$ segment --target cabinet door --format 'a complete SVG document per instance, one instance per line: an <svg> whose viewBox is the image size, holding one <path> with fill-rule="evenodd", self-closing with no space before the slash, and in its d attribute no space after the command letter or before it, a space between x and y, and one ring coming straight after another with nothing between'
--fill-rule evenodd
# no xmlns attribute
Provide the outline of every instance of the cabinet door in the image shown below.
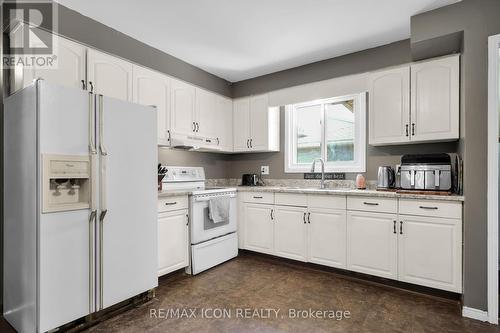
<svg viewBox="0 0 500 333"><path fill-rule="evenodd" d="M189 265L188 256L188 224L187 209L160 214L158 221L158 276L160 276L187 266Z"/></svg>
<svg viewBox="0 0 500 333"><path fill-rule="evenodd" d="M206 91L202 89L196 88L196 108L195 121L197 124L197 134L201 136L214 139L217 138L217 129L220 128L220 122L222 119L218 117L217 106L217 96L213 93Z"/></svg>
<svg viewBox="0 0 500 333"><path fill-rule="evenodd" d="M171 82L171 129L172 133L188 135L194 134L196 128L194 116L195 110L195 87L186 83L172 79Z"/></svg>
<svg viewBox="0 0 500 333"><path fill-rule="evenodd" d="M287 206L275 206L274 219L274 254L278 256L302 261L306 261L307 253L306 247L307 241L307 208Z"/></svg>
<svg viewBox="0 0 500 333"><path fill-rule="evenodd" d="M271 219L271 215L273 207L272 205L250 204L244 204L244 213L243 215L245 220L244 231L245 235L244 240L245 248L253 251L271 254L273 253L273 224Z"/></svg>
<svg viewBox="0 0 500 333"><path fill-rule="evenodd" d="M269 108L268 95L266 94L264 95L252 96L250 99L250 149L259 151L268 149L268 134L269 124L268 117L269 113L268 106Z"/></svg>
<svg viewBox="0 0 500 333"><path fill-rule="evenodd" d="M398 237L399 249L399 280L407 282L455 292L462 292L461 266L462 258L461 254L462 242L461 219L436 218L415 216L400 216L400 223L402 222L401 232Z"/></svg>
<svg viewBox="0 0 500 333"><path fill-rule="evenodd" d="M411 69L411 141L417 141L455 140L459 138L459 56L454 56L436 60L414 64Z"/></svg>
<svg viewBox="0 0 500 333"><path fill-rule="evenodd" d="M217 127L217 137L219 140L219 145L223 151L228 152L233 152L233 103L231 99L219 96L218 95L217 102L217 117L219 125Z"/></svg>
<svg viewBox="0 0 500 333"><path fill-rule="evenodd" d="M170 79L166 76L154 71L138 66L133 66L133 99L135 103L146 105L152 105L156 106L157 114L157 127L158 145L169 145L170 132Z"/></svg>
<svg viewBox="0 0 500 333"><path fill-rule="evenodd" d="M397 215L393 214L388 214L365 212L347 211L347 269L359 272L397 280L397 228L396 224L397 220Z"/></svg>
<svg viewBox="0 0 500 333"><path fill-rule="evenodd" d="M373 145L403 143L410 141L409 130L410 104L410 68L406 65L405 67L372 73L369 78L369 85L370 89L369 98L370 102L369 113L369 143Z"/></svg>
<svg viewBox="0 0 500 333"><path fill-rule="evenodd" d="M92 49L88 49L87 58L87 74L89 89L92 85L95 93L114 98L132 102L132 80L133 64L118 58Z"/></svg>
<svg viewBox="0 0 500 333"><path fill-rule="evenodd" d="M308 261L315 263L338 268L346 268L346 210L316 209L309 209L308 222Z"/></svg>
<svg viewBox="0 0 500 333"><path fill-rule="evenodd" d="M54 43L54 51L57 56L57 68L47 68L49 69L33 67L20 67L15 69L15 90L25 87L32 83L35 79L39 78L62 85L83 89L85 81L86 48L82 45L71 41L64 38L53 35ZM22 71L22 79L17 76L18 71ZM43 31L42 34L51 34Z"/></svg>
<svg viewBox="0 0 500 333"><path fill-rule="evenodd" d="M250 127L249 123L250 119L250 98L242 98L234 101L233 104L233 124L234 122L233 131L233 146L235 152L249 151Z"/></svg>

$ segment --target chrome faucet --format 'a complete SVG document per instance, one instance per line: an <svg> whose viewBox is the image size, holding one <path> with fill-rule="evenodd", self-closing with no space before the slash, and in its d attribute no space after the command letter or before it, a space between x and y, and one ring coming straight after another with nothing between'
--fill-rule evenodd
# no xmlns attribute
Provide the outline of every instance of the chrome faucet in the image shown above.
<svg viewBox="0 0 500 333"><path fill-rule="evenodd" d="M313 160L311 169L311 173L314 173L315 171L315 166L317 161L320 161L321 163L321 178L320 187L321 189L325 189L325 164L323 159L321 158L317 158Z"/></svg>

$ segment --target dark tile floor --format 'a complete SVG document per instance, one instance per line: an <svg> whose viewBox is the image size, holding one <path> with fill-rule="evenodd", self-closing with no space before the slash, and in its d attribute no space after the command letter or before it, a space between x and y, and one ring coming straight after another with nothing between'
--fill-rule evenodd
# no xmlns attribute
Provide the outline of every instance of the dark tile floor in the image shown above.
<svg viewBox="0 0 500 333"><path fill-rule="evenodd" d="M147 303L132 309L90 328L88 332L256 332L430 332L500 332L499 327L460 317L460 305L454 301L443 300L345 278L335 274L292 265L249 254L245 254L233 260L194 277L179 274L161 279L155 298ZM332 315L331 311L349 311L350 316L341 320L310 318L292 319L288 309L315 310L326 310L325 315ZM218 312L222 308L230 318L221 319L205 318ZM173 312L173 317L168 315L170 309L179 309L179 319ZM260 310L261 318L257 318L252 309ZM243 308L250 312L248 317L242 318L245 314ZM193 310L196 317L182 318L191 314ZM0 322L0 331L7 327ZM276 317L274 311L280 311ZM268 314L271 318L262 318Z"/></svg>

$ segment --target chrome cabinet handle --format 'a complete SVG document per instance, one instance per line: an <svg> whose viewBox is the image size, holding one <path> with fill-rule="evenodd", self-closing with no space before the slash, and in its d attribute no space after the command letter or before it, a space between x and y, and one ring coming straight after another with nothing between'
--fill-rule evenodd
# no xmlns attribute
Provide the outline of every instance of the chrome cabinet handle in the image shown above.
<svg viewBox="0 0 500 333"><path fill-rule="evenodd" d="M171 142L171 134L170 130L167 130L168 137L167 140L169 142Z"/></svg>
<svg viewBox="0 0 500 333"><path fill-rule="evenodd" d="M306 217L307 213L305 211L303 214L303 223L306 224L307 222L306 221Z"/></svg>
<svg viewBox="0 0 500 333"><path fill-rule="evenodd" d="M397 222L395 219L393 222L393 233L396 234L397 234L396 227Z"/></svg>
<svg viewBox="0 0 500 333"><path fill-rule="evenodd" d="M402 236L403 232L403 221L400 221L400 228L399 232Z"/></svg>
<svg viewBox="0 0 500 333"><path fill-rule="evenodd" d="M216 139L217 141L217 145L221 144L220 143L218 136Z"/></svg>
<svg viewBox="0 0 500 333"><path fill-rule="evenodd" d="M308 214L307 218L309 225L311 223L310 218L311 213L309 211Z"/></svg>
<svg viewBox="0 0 500 333"><path fill-rule="evenodd" d="M85 80L84 82L83 78L81 81L82 85L82 90L86 90Z"/></svg>
<svg viewBox="0 0 500 333"><path fill-rule="evenodd" d="M415 123L412 123L412 136L415 136Z"/></svg>
<svg viewBox="0 0 500 333"><path fill-rule="evenodd" d="M250 148L249 143L249 141L251 140L247 139L247 148Z"/></svg>
<svg viewBox="0 0 500 333"><path fill-rule="evenodd" d="M419 206L420 209L434 210L438 210L438 207L434 206Z"/></svg>
<svg viewBox="0 0 500 333"><path fill-rule="evenodd" d="M194 122L192 122L192 127L193 125L192 131L195 132L196 130L196 123Z"/></svg>
<svg viewBox="0 0 500 333"><path fill-rule="evenodd" d="M379 203L367 202L363 202L364 205L377 206L379 205Z"/></svg>
<svg viewBox="0 0 500 333"><path fill-rule="evenodd" d="M89 81L90 88L90 92L93 93L94 91L94 87L92 81Z"/></svg>
<svg viewBox="0 0 500 333"><path fill-rule="evenodd" d="M177 202L165 202L165 205L173 205L177 204Z"/></svg>
<svg viewBox="0 0 500 333"><path fill-rule="evenodd" d="M271 209L270 214L271 220L274 220L274 209Z"/></svg>
<svg viewBox="0 0 500 333"><path fill-rule="evenodd" d="M405 125L406 131L406 137L410 136L409 135L409 125L407 124Z"/></svg>
<svg viewBox="0 0 500 333"><path fill-rule="evenodd" d="M186 221L187 219L186 226L190 225L189 224L189 214L186 214Z"/></svg>
<svg viewBox="0 0 500 333"><path fill-rule="evenodd" d="M250 148L253 148L253 142L252 144L253 139L250 139L249 142Z"/></svg>

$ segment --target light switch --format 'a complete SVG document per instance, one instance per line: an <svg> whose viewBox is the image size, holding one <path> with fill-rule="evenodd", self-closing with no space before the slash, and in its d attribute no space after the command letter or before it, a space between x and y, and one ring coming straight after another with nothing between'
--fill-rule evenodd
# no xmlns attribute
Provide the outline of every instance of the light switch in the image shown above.
<svg viewBox="0 0 500 333"><path fill-rule="evenodd" d="M269 166L261 166L261 174L264 175L269 175Z"/></svg>

